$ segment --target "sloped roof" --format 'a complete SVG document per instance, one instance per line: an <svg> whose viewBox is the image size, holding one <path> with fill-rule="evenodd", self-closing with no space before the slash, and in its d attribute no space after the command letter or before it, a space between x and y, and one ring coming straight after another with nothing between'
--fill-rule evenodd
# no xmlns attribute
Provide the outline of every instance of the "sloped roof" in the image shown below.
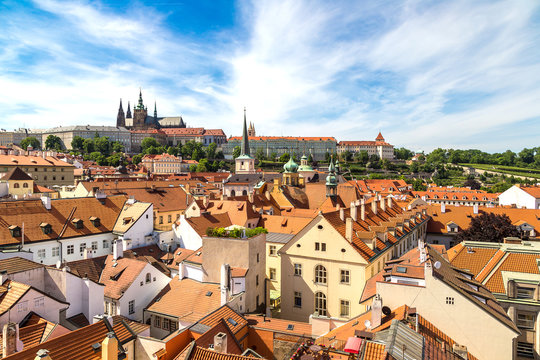
<svg viewBox="0 0 540 360"><path fill-rule="evenodd" d="M204 213L197 217L187 218L179 221L185 221L196 231L199 236L205 236L208 228L224 227L228 227L233 224L227 212L223 213L219 213L213 214Z"/></svg>
<svg viewBox="0 0 540 360"><path fill-rule="evenodd" d="M19 167L15 167L6 173L2 178L2 180L13 180L26 181L33 180L31 176L26 173L21 169Z"/></svg>
<svg viewBox="0 0 540 360"><path fill-rule="evenodd" d="M129 204L126 202L123 207L117 219L113 229L114 233L124 233L128 231L143 215L152 205L152 203L140 202L136 202L133 204Z"/></svg>
<svg viewBox="0 0 540 360"><path fill-rule="evenodd" d="M188 195L184 189L180 187L157 187L153 188L143 188L105 189L101 191L108 195L123 195L131 197L142 203L153 203L155 211L161 211L165 212L174 211L184 211L187 207L187 201L186 199Z"/></svg>
<svg viewBox="0 0 540 360"><path fill-rule="evenodd" d="M124 292L127 290L147 265L147 263L136 259L120 258L115 261L112 255L108 255L99 281L105 285L104 294L107 297L118 299L122 297Z"/></svg>
<svg viewBox="0 0 540 360"><path fill-rule="evenodd" d="M4 270L7 271L7 274L12 274L22 272L39 268L44 267L44 265L35 262L21 257L10 257L12 258L0 259L0 271Z"/></svg>
<svg viewBox="0 0 540 360"><path fill-rule="evenodd" d="M71 273L82 278L86 277L94 282L98 283L107 258L107 256L99 256L101 257L96 257L69 262L66 265L68 266L70 273Z"/></svg>
<svg viewBox="0 0 540 360"><path fill-rule="evenodd" d="M302 230L306 225L312 221L312 218L298 217L289 216L267 215L262 215L259 221L258 226L266 228L269 232L274 233L291 234L295 234Z"/></svg>

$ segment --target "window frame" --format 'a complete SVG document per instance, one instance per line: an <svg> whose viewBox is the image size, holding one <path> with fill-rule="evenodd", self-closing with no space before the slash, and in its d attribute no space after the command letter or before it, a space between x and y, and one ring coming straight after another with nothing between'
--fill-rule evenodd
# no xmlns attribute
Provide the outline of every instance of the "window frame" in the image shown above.
<svg viewBox="0 0 540 360"><path fill-rule="evenodd" d="M350 270L348 269L340 269L340 284L350 285ZM345 276L347 280L345 282L344 280L344 276Z"/></svg>

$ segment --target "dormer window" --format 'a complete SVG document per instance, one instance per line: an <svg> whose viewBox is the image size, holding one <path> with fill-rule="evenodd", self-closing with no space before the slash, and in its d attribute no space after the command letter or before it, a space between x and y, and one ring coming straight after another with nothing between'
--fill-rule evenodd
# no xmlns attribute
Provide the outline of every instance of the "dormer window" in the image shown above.
<svg viewBox="0 0 540 360"><path fill-rule="evenodd" d="M51 233L52 231L52 226L48 223L47 223L44 222L39 225L43 233L43 234L47 235Z"/></svg>
<svg viewBox="0 0 540 360"><path fill-rule="evenodd" d="M129 224L132 220L132 218L130 217L125 217L127 218L123 218L123 225L125 225Z"/></svg>
<svg viewBox="0 0 540 360"><path fill-rule="evenodd" d="M95 216L89 218L89 219L93 225L95 227L99 227L100 225L100 218L98 217L93 217Z"/></svg>
<svg viewBox="0 0 540 360"><path fill-rule="evenodd" d="M21 228L19 226L15 225L12 225L8 228L10 232L12 237L20 237L21 235Z"/></svg>
<svg viewBox="0 0 540 360"><path fill-rule="evenodd" d="M74 225L76 229L82 229L83 227L83 220L76 218L72 220L72 222Z"/></svg>

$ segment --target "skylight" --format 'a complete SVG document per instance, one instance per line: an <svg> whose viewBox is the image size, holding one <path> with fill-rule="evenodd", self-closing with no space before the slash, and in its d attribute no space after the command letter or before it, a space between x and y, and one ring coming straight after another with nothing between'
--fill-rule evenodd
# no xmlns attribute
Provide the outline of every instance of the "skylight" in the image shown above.
<svg viewBox="0 0 540 360"><path fill-rule="evenodd" d="M405 273L407 272L407 268L405 267L399 266L396 268L396 272L401 273Z"/></svg>
<svg viewBox="0 0 540 360"><path fill-rule="evenodd" d="M206 296L211 296L212 295L212 291L208 291L206 294Z"/></svg>
<svg viewBox="0 0 540 360"><path fill-rule="evenodd" d="M230 318L228 318L227 321L234 326L236 326L238 324L234 319Z"/></svg>
<svg viewBox="0 0 540 360"><path fill-rule="evenodd" d="M294 329L294 325L292 324L288 324L287 329L287 330L292 331Z"/></svg>

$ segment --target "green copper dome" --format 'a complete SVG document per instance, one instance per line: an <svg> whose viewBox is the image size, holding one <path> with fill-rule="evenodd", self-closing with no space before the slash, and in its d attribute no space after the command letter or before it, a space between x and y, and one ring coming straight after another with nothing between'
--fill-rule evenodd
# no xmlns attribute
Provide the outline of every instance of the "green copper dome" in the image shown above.
<svg viewBox="0 0 540 360"><path fill-rule="evenodd" d="M335 172L335 167L333 163L333 158L331 158L328 170L328 174L326 178L326 185L329 186L337 186L337 178Z"/></svg>
<svg viewBox="0 0 540 360"><path fill-rule="evenodd" d="M292 156L291 156L289 160L283 167L286 173L296 173L298 170L298 164L295 163Z"/></svg>

